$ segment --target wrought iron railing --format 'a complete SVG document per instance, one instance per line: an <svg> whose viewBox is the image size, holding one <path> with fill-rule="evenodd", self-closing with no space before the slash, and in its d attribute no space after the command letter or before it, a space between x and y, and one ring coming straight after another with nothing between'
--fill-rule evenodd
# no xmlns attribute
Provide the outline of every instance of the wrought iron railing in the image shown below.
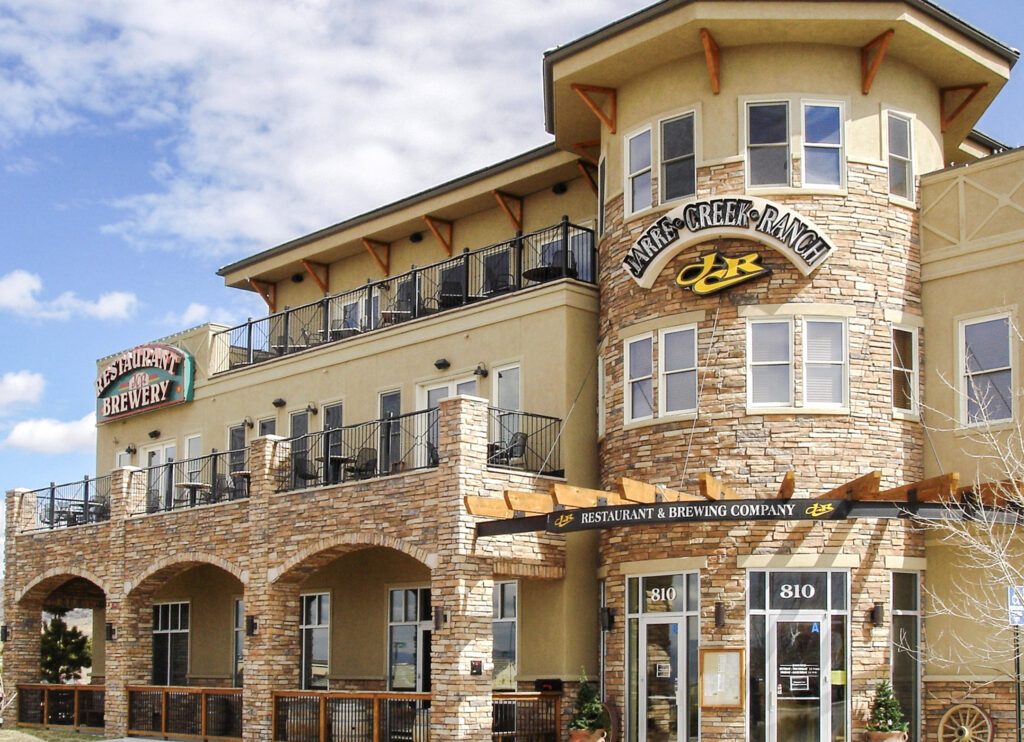
<svg viewBox="0 0 1024 742"><path fill-rule="evenodd" d="M18 725L33 727L70 727L77 730L101 731L104 727L105 687L84 685L34 684L17 684Z"/></svg>
<svg viewBox="0 0 1024 742"><path fill-rule="evenodd" d="M182 509L248 497L250 473L249 468L249 448L242 448L171 462L142 469L139 475L145 477L146 497L142 508L136 507L132 515Z"/></svg>
<svg viewBox="0 0 1024 742"><path fill-rule="evenodd" d="M110 474L102 477L93 478L85 477L78 481L61 484L52 483L48 486L31 491L35 496L35 522L29 530L45 530L68 527L106 521L110 519Z"/></svg>
<svg viewBox="0 0 1024 742"><path fill-rule="evenodd" d="M364 693L297 691L295 692L274 692L273 740L279 742L430 742L430 693Z"/></svg>
<svg viewBox="0 0 1024 742"><path fill-rule="evenodd" d="M242 740L242 688L190 688L182 687L128 686L128 734L133 736L190 737L202 739Z"/></svg>
<svg viewBox="0 0 1024 742"><path fill-rule="evenodd" d="M435 467L439 464L438 433L439 411L435 408L317 432L289 439L290 453L287 466L279 472L278 490L283 491L336 484L352 480L362 480L399 472Z"/></svg>
<svg viewBox="0 0 1024 742"><path fill-rule="evenodd" d="M492 742L557 742L560 737L561 693L496 693L493 697L492 728Z"/></svg>
<svg viewBox="0 0 1024 742"><path fill-rule="evenodd" d="M560 454L560 434L562 421L558 418L511 410L488 408L488 448L487 461L490 466L505 467L554 476L564 475Z"/></svg>
<svg viewBox="0 0 1024 742"><path fill-rule="evenodd" d="M365 286L254 320L216 334L213 339L214 369L223 371L258 363L328 343L344 340L384 327L401 323L568 276L591 284L596 281L596 255L593 230L572 224L565 217L557 225L474 251L466 249L461 255L382 280L368 282Z"/></svg>

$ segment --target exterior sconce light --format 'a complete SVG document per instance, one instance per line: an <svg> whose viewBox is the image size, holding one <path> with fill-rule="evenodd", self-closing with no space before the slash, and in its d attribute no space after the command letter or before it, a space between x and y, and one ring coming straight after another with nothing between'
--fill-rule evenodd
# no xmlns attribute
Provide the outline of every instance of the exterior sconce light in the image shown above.
<svg viewBox="0 0 1024 742"><path fill-rule="evenodd" d="M884 619L884 607L882 603L875 603L870 613L870 619L873 626L878 627L882 626Z"/></svg>
<svg viewBox="0 0 1024 742"><path fill-rule="evenodd" d="M246 416L243 420L243 425L251 429L254 428L255 424L253 420L250 416Z"/></svg>
<svg viewBox="0 0 1024 742"><path fill-rule="evenodd" d="M726 620L726 611L724 603L721 601L716 601L714 605L714 620L716 628L721 628L725 626Z"/></svg>
<svg viewBox="0 0 1024 742"><path fill-rule="evenodd" d="M440 605L433 607L433 630L438 631L442 630L445 622L445 618L443 609Z"/></svg>
<svg viewBox="0 0 1024 742"><path fill-rule="evenodd" d="M304 279L304 275L301 273L296 273L291 276L291 281L294 283L301 283Z"/></svg>
<svg viewBox="0 0 1024 742"><path fill-rule="evenodd" d="M611 630L613 622L613 616L612 609L606 606L599 609L599 623L601 631L607 631Z"/></svg>
<svg viewBox="0 0 1024 742"><path fill-rule="evenodd" d="M11 631L9 625L3 624L0 628L0 642L6 643L10 639Z"/></svg>
<svg viewBox="0 0 1024 742"><path fill-rule="evenodd" d="M286 405L286 401L282 398L278 397L280 398L276 398L272 401L272 405L276 408L280 408Z"/></svg>
<svg viewBox="0 0 1024 742"><path fill-rule="evenodd" d="M110 642L115 641L116 637L116 630L113 624L109 622L105 624L105 637L106 641Z"/></svg>
<svg viewBox="0 0 1024 742"><path fill-rule="evenodd" d="M561 195L567 192L567 185L563 182L557 182L551 189L553 194L557 195Z"/></svg>
<svg viewBox="0 0 1024 742"><path fill-rule="evenodd" d="M254 636L257 631L257 623L255 615L247 615L245 618L245 630L246 636Z"/></svg>
<svg viewBox="0 0 1024 742"><path fill-rule="evenodd" d="M151 439L155 439L159 438L161 434L160 430L153 430L148 433L148 437Z"/></svg>
<svg viewBox="0 0 1024 742"><path fill-rule="evenodd" d="M415 243L419 243L423 241L423 236L421 232L413 232L409 238L410 242Z"/></svg>
<svg viewBox="0 0 1024 742"><path fill-rule="evenodd" d="M489 374L489 373L483 362L479 362L477 366L473 372L474 375L482 378L486 378Z"/></svg>
<svg viewBox="0 0 1024 742"><path fill-rule="evenodd" d="M318 406L313 402L307 403L306 410L307 412L314 415L318 414Z"/></svg>
<svg viewBox="0 0 1024 742"><path fill-rule="evenodd" d="M440 358L434 361L434 366L439 370L445 370L449 368L451 364L446 358Z"/></svg>
<svg viewBox="0 0 1024 742"><path fill-rule="evenodd" d="M135 444L129 444L125 449L125 453L129 455L134 455L137 451Z"/></svg>

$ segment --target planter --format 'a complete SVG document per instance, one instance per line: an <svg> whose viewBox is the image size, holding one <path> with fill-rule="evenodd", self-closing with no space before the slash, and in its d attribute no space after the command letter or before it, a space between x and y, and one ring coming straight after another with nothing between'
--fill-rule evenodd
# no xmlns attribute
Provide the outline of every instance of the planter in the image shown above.
<svg viewBox="0 0 1024 742"><path fill-rule="evenodd" d="M599 742L605 738L605 730L601 729L595 730L577 729L569 730L569 742Z"/></svg>
<svg viewBox="0 0 1024 742"><path fill-rule="evenodd" d="M870 742L906 742L908 737L907 732L899 731L866 731L866 739Z"/></svg>

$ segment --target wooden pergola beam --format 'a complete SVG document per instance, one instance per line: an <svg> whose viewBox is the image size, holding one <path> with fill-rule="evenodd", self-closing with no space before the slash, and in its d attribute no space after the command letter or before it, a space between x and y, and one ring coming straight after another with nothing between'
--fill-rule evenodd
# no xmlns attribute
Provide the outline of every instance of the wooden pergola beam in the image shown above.
<svg viewBox="0 0 1024 742"><path fill-rule="evenodd" d="M505 501L493 498L474 496L466 496L464 499L466 510L471 515L486 517L494 519L504 519L511 518L514 514Z"/></svg>
<svg viewBox="0 0 1024 742"><path fill-rule="evenodd" d="M453 255L453 222L426 215L424 215L424 219L430 231L445 249L449 257ZM441 230L445 230L447 234L443 235Z"/></svg>
<svg viewBox="0 0 1024 742"><path fill-rule="evenodd" d="M506 490L504 494L505 502L512 511L535 514L545 514L554 511L554 503L551 493L540 493Z"/></svg>
<svg viewBox="0 0 1024 742"><path fill-rule="evenodd" d="M734 499L739 499L738 495L729 487L717 479L707 472L702 472L698 475L699 489L700 493L703 498L709 500Z"/></svg>
<svg viewBox="0 0 1024 742"><path fill-rule="evenodd" d="M616 134L617 108L616 98L617 94L616 89L584 84L572 83L570 87L583 101L583 102L608 129L610 134ZM605 95L609 105L609 112L606 114L601 107L591 96L596 93Z"/></svg>
<svg viewBox="0 0 1024 742"><path fill-rule="evenodd" d="M390 276L390 243L386 243L368 238L362 238L362 243L366 249L373 258L385 276ZM377 249L383 250L383 258L378 254Z"/></svg>
<svg viewBox="0 0 1024 742"><path fill-rule="evenodd" d="M495 189L492 192L499 205L511 222L515 231L521 231L523 228L523 200L522 198L506 192Z"/></svg>
<svg viewBox="0 0 1024 742"><path fill-rule="evenodd" d="M555 504L565 507L582 508L598 507L602 500L604 505L619 505L632 504L617 493L591 489L556 483L552 489L552 496Z"/></svg>
<svg viewBox="0 0 1024 742"><path fill-rule="evenodd" d="M831 490L817 496L818 499L847 499L851 500L874 499L878 492L881 475L880 471L875 470Z"/></svg>
<svg viewBox="0 0 1024 742"><path fill-rule="evenodd" d="M713 94L718 95L720 92L720 50L707 28L701 28L700 33Z"/></svg>
<svg viewBox="0 0 1024 742"><path fill-rule="evenodd" d="M577 160L576 164L595 196L599 196L599 189L595 178L590 169L586 166L582 160Z"/></svg>
<svg viewBox="0 0 1024 742"><path fill-rule="evenodd" d="M256 279L248 278L249 285L257 292L267 305L270 313L274 313L277 311L276 306L276 284L271 282L267 282Z"/></svg>
<svg viewBox="0 0 1024 742"><path fill-rule="evenodd" d="M318 285L322 293L329 293L329 266L325 264L303 259L300 261L306 271ZM324 277L322 279L316 270L323 270Z"/></svg>
<svg viewBox="0 0 1024 742"><path fill-rule="evenodd" d="M875 498L862 498L866 499L876 499L882 501L908 501L912 499L918 502L950 502L958 489L960 476L958 472L952 472L887 490L879 492Z"/></svg>
<svg viewBox="0 0 1024 742"><path fill-rule="evenodd" d="M966 108L983 89L987 87L987 83L977 83L979 84L942 88L940 91L940 109L941 131L944 133L953 122ZM962 102L952 112L947 115L947 96L953 94L962 93L963 91L968 93Z"/></svg>
<svg viewBox="0 0 1024 742"><path fill-rule="evenodd" d="M596 167L599 163L599 159L591 150L600 147L600 140L588 140L575 143L571 145L571 149L587 161Z"/></svg>
<svg viewBox="0 0 1024 742"><path fill-rule="evenodd" d="M884 58L889 43L894 33L894 29L888 29L863 47L861 49L862 94L866 95L870 92L870 88ZM871 56L871 51L875 52L873 60Z"/></svg>
<svg viewBox="0 0 1024 742"><path fill-rule="evenodd" d="M784 476L777 494L775 498L782 500L787 500L791 498L795 490L795 472L791 471L787 471Z"/></svg>
<svg viewBox="0 0 1024 742"><path fill-rule="evenodd" d="M970 485L965 485L958 488L957 493L961 499L972 497L980 504L992 507L1005 508L1021 501L1021 493L1024 493L1024 482L1008 480L997 482L986 482Z"/></svg>

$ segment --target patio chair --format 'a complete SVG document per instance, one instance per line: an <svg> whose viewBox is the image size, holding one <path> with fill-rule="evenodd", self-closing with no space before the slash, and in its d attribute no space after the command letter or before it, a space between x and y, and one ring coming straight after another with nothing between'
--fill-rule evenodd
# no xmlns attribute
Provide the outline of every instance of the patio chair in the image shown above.
<svg viewBox="0 0 1024 742"><path fill-rule="evenodd" d="M346 474L356 479L361 479L370 478L376 475L377 459L377 450L374 448L365 447L358 450L354 462L345 468Z"/></svg>
<svg viewBox="0 0 1024 742"><path fill-rule="evenodd" d="M497 449L489 456L489 463L507 466L517 466L521 467L525 465L525 457L528 434L521 432L514 432L507 442L501 442L497 445Z"/></svg>

